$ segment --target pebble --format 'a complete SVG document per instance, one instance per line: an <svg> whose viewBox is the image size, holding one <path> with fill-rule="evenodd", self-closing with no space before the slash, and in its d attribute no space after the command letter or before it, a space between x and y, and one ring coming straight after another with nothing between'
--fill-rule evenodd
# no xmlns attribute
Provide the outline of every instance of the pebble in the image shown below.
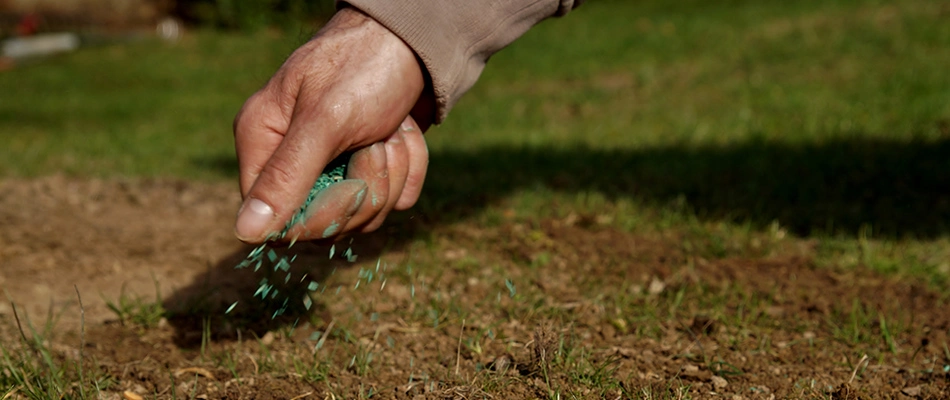
<svg viewBox="0 0 950 400"><path fill-rule="evenodd" d="M131 391L124 391L122 395L125 400L145 400L142 396Z"/></svg>
<svg viewBox="0 0 950 400"><path fill-rule="evenodd" d="M725 388L728 384L728 383L724 378L714 375L710 378L710 379L713 386L717 389L721 389Z"/></svg>
<svg viewBox="0 0 950 400"><path fill-rule="evenodd" d="M504 354L497 357L492 361L488 364L488 368L493 371L500 372L504 372L508 370L513 364L510 356Z"/></svg>
<svg viewBox="0 0 950 400"><path fill-rule="evenodd" d="M267 332L260 340L262 345L268 346L272 344L275 340L275 336L273 332Z"/></svg>
<svg viewBox="0 0 950 400"><path fill-rule="evenodd" d="M915 385L917 386L907 387L902 389L901 392L903 394L910 397L916 397L920 395L921 391L921 386L919 385Z"/></svg>

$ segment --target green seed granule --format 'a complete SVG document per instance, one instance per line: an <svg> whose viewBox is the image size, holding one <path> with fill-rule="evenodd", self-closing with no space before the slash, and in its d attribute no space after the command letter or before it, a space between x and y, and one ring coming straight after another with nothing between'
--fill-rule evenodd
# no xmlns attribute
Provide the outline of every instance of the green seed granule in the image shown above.
<svg viewBox="0 0 950 400"><path fill-rule="evenodd" d="M320 192L334 183L341 181L345 178L348 157L341 157L329 164L322 175L318 178L304 202L287 223L282 231L272 235L264 243L250 251L246 259L239 263L235 268L245 268L253 266L255 273L263 266L268 266L268 271L276 272L283 271L286 275L283 282L288 283L291 277L290 267L297 256L278 255L274 248L273 243L286 238L291 228L298 224L303 224L307 219L307 209ZM254 295L262 300L275 299L279 292L268 280L265 276L260 282L257 290ZM290 298L284 298L281 306L273 313L273 319L285 312ZM306 309L310 309L312 302L308 295L303 297L303 303ZM315 291L319 286L317 282L311 281L308 286L308 291ZM229 313L234 309L238 302L234 302L225 313ZM347 250L347 258L355 259L350 250ZM293 246L296 241L296 236L290 242L288 248ZM333 255L331 251L331 259Z"/></svg>

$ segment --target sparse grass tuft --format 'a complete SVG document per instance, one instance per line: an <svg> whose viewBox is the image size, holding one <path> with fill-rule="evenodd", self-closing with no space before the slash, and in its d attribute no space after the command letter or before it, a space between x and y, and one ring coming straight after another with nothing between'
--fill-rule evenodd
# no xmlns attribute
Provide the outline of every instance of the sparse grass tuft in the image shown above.
<svg viewBox="0 0 950 400"><path fill-rule="evenodd" d="M152 299L144 297L132 295L125 292L124 287L120 294L119 298L115 300L103 299L106 305L116 316L121 324L130 324L146 328L153 328L157 326L160 320L166 316L166 312L163 305L160 293L156 285L156 297Z"/></svg>
<svg viewBox="0 0 950 400"><path fill-rule="evenodd" d="M55 350L51 347L55 324L55 316L50 313L41 329L37 329L27 316L16 316L17 324L16 329L20 331L20 341L10 342L6 337L0 338L0 385L4 398L23 398L32 400L75 399L98 398L102 390L108 389L113 383L110 376L103 374L99 367L89 360L82 359L79 349ZM85 371L86 380L82 380L82 371Z"/></svg>

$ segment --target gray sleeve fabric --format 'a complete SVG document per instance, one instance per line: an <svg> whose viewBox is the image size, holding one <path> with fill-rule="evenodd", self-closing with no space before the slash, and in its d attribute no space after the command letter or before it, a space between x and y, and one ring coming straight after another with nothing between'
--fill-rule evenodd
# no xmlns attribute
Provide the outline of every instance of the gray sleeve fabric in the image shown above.
<svg viewBox="0 0 950 400"><path fill-rule="evenodd" d="M338 7L348 4L369 15L397 35L413 49L424 64L431 79L437 105L436 123L442 122L461 96L473 86L484 68L489 57L511 43L533 26L548 17L564 15L580 4L581 0L338 0Z"/></svg>

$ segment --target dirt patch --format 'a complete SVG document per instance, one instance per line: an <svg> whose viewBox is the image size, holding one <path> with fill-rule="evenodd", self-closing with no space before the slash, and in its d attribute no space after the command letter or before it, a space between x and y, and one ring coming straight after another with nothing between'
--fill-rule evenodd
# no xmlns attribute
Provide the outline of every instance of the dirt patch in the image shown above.
<svg viewBox="0 0 950 400"><path fill-rule="evenodd" d="M352 244L361 257L354 263L327 260L327 246L300 246L303 271L330 289L315 296L311 310L298 309L275 321L252 297L259 276L232 268L248 251L232 238L230 226L239 200L232 186L160 181L106 181L45 178L35 181L0 181L0 284L25 318L41 322L50 308L59 316L49 349L61 360L83 361L105 385L104 396L116 398L126 391L157 398L552 398L710 398L950 398L950 353L946 352L950 322L946 295L925 284L883 276L863 269L839 270L817 267L812 261L814 244L806 240L786 240L753 256L706 259L686 252L676 232L647 236L620 231L595 218L573 215L563 220L525 221L506 219L489 228L473 220L441 225L434 219L396 218L383 233L361 238ZM119 319L104 303L120 299L122 290L154 300L156 283L166 314L148 324ZM9 306L3 304L3 348L15 349L20 338ZM80 349L79 316L74 285L81 293L86 313L85 346ZM223 311L236 300L243 306L232 315Z"/></svg>

